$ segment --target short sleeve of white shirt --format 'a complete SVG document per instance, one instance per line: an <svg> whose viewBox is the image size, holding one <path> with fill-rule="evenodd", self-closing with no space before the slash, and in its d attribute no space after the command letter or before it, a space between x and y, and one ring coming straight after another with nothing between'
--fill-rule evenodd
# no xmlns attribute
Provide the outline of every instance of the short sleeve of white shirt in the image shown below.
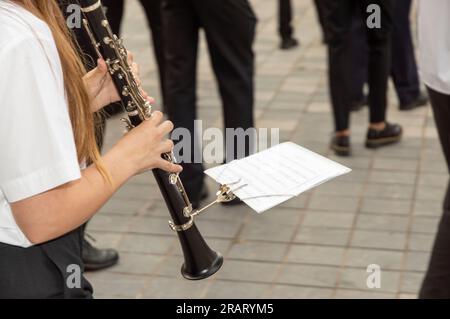
<svg viewBox="0 0 450 319"><path fill-rule="evenodd" d="M15 202L38 194L73 180L80 178L80 170L77 158L73 135L64 92L64 88L58 80L60 70L53 70L50 59L59 57L47 56L47 52L52 52L51 43L33 38L24 38L19 40L0 51L0 63L3 76L0 82L0 188L9 202ZM46 53L44 47L48 45Z"/></svg>
<svg viewBox="0 0 450 319"><path fill-rule="evenodd" d="M50 30L46 24L21 7L9 1L0 0L0 182L0 242L21 247L28 247L32 245L17 225L10 207L11 203L31 197L77 179L81 176L65 93L63 74L58 52Z"/></svg>

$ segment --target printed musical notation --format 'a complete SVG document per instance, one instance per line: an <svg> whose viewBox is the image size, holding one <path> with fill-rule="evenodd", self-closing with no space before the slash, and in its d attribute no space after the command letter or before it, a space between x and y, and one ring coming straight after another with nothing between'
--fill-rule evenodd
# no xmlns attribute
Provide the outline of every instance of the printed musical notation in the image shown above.
<svg viewBox="0 0 450 319"><path fill-rule="evenodd" d="M205 173L221 184L228 184L235 194L256 212L261 213L282 203L310 189L339 176L350 172L351 169L291 142L287 142L242 159L209 169Z"/></svg>

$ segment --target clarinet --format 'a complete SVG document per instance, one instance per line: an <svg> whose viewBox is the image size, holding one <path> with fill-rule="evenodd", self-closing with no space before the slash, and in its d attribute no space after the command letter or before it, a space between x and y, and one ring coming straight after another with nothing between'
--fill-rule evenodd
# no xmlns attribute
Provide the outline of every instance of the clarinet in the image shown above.
<svg viewBox="0 0 450 319"><path fill-rule="evenodd" d="M215 203L229 201L235 198L228 186L222 184L217 196L217 200L200 210L194 211L178 174L172 174L159 169L154 169L153 173L171 216L170 226L178 235L184 258L184 263L181 268L182 276L190 280L198 280L206 278L217 272L223 264L223 257L208 246L195 224L194 218ZM83 25L99 58L103 58L106 62L114 83L121 97L121 102L129 119L122 119L126 124L127 130L131 130L152 116L152 108L150 104L142 95L127 59L127 51L122 42L112 31L105 14L100 0L77 0L84 15ZM172 152L161 155L165 160L176 163Z"/></svg>

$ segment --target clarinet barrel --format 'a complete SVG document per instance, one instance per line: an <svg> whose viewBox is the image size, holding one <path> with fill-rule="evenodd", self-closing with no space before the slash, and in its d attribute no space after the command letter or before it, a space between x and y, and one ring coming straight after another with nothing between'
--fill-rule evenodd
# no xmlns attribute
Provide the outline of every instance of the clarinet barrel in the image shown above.
<svg viewBox="0 0 450 319"><path fill-rule="evenodd" d="M127 124L127 129L132 129L151 116L151 106L142 96L139 88L127 60L127 52L120 39L112 32L102 7L101 0L77 0L84 15L83 24L99 57L105 60L115 85L120 94L123 107L129 118L124 120ZM178 235L184 258L184 263L181 268L182 275L188 280L198 280L206 278L217 272L222 265L224 259L221 255L210 248L195 225L194 218L199 212L194 213L189 199L178 175L165 172L156 168L153 173L166 204L172 219L170 226ZM176 162L172 154L163 154L165 160Z"/></svg>

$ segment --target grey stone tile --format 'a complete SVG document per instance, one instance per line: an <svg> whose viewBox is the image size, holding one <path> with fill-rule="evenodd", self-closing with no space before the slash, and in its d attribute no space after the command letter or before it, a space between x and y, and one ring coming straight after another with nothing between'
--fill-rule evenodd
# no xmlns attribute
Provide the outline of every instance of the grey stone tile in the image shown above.
<svg viewBox="0 0 450 319"><path fill-rule="evenodd" d="M114 198L118 199L139 200L154 200L163 201L162 195L157 187L151 185L127 184L118 190L114 197Z"/></svg>
<svg viewBox="0 0 450 319"><path fill-rule="evenodd" d="M363 169L367 170L370 166L372 161L372 157L347 157L349 158L337 157L333 155L332 154L329 158L339 163L352 169Z"/></svg>
<svg viewBox="0 0 450 319"><path fill-rule="evenodd" d="M378 157L374 159L373 168L375 169L379 169L399 171L410 171L414 172L416 171L418 166L418 162L417 160L409 159L401 158L403 159L392 158Z"/></svg>
<svg viewBox="0 0 450 319"><path fill-rule="evenodd" d="M372 273L368 273L365 268L357 269L353 269L347 268L342 270L340 283L338 288L357 289L365 291L370 291L374 290L380 292L385 292L396 293L398 290L399 283L401 272L388 271L381 269L381 275L380 288L367 288L367 278Z"/></svg>
<svg viewBox="0 0 450 319"><path fill-rule="evenodd" d="M363 184L354 182L344 182L337 180L336 181L332 181L322 185L317 189L316 193L322 195L333 195L348 196L352 196L357 198L361 193L363 188Z"/></svg>
<svg viewBox="0 0 450 319"><path fill-rule="evenodd" d="M426 252L431 251L432 246L434 241L435 235L429 234L424 234L412 233L409 238L408 242L408 246L410 250L424 251Z"/></svg>
<svg viewBox="0 0 450 319"><path fill-rule="evenodd" d="M334 298L339 299L395 299L396 297L395 293L381 292L375 289L363 291L358 290L338 289L335 294Z"/></svg>
<svg viewBox="0 0 450 319"><path fill-rule="evenodd" d="M366 169L361 169L355 168L353 167L351 172L345 175L339 177L339 180L345 182L357 182L362 183L366 181L369 174L369 171Z"/></svg>
<svg viewBox="0 0 450 319"><path fill-rule="evenodd" d="M318 299L331 298L333 290L325 288L315 288L298 286L282 285L275 285L269 297L277 299Z"/></svg>
<svg viewBox="0 0 450 319"><path fill-rule="evenodd" d="M202 221L200 217L196 222L198 228L204 236L211 236L223 238L231 238L235 237L241 225L241 221L221 221L203 220Z"/></svg>
<svg viewBox="0 0 450 319"><path fill-rule="evenodd" d="M421 271L423 272L427 270L430 254L431 253L425 252L408 251L406 254L405 269L409 271Z"/></svg>
<svg viewBox="0 0 450 319"><path fill-rule="evenodd" d="M386 158L407 159L419 159L420 155L420 147L413 147L399 143L401 144L397 144L389 146L383 149L379 149L377 152L377 157L381 156Z"/></svg>
<svg viewBox="0 0 450 319"><path fill-rule="evenodd" d="M277 262L281 261L287 249L287 244L272 243L264 242L253 242L244 240L236 242L232 247L227 257L237 259L257 260L266 261L272 261Z"/></svg>
<svg viewBox="0 0 450 319"><path fill-rule="evenodd" d="M337 212L342 212L353 213L357 210L359 202L357 198L352 197L332 196L330 195L326 196L322 196L317 194L313 194L310 201L309 208L313 210L321 210Z"/></svg>
<svg viewBox="0 0 450 319"><path fill-rule="evenodd" d="M414 189L413 185L384 184L368 184L364 196L367 198L377 198L392 199L396 199L411 200L414 195Z"/></svg>
<svg viewBox="0 0 450 319"><path fill-rule="evenodd" d="M135 215L141 210L147 206L150 205L149 201L144 200L128 199L121 199L113 198L106 203L104 207L103 206L100 213L112 214Z"/></svg>
<svg viewBox="0 0 450 319"><path fill-rule="evenodd" d="M437 217L441 215L442 213L442 201L440 200L416 200L414 203L414 215L419 216L430 216Z"/></svg>
<svg viewBox="0 0 450 319"><path fill-rule="evenodd" d="M407 272L402 275L402 280L400 289L401 293L407 293L418 294L419 291L424 277L424 273L415 273Z"/></svg>
<svg viewBox="0 0 450 319"><path fill-rule="evenodd" d="M132 275L120 274L108 272L99 272L95 273L87 273L86 276L88 280L92 285L94 289L94 298L101 298L102 294L106 294L105 297L109 298L113 297L120 298L136 298L144 287L145 283L145 279L139 276ZM97 295L96 291L99 291L99 295Z"/></svg>
<svg viewBox="0 0 450 319"><path fill-rule="evenodd" d="M347 228L351 228L356 214L340 212L330 212L312 211L308 211L306 214L302 224L303 226L314 227L326 227Z"/></svg>
<svg viewBox="0 0 450 319"><path fill-rule="evenodd" d="M306 206L307 198L308 197L304 195L300 195L281 204L280 207L292 208L296 209L305 208Z"/></svg>
<svg viewBox="0 0 450 319"><path fill-rule="evenodd" d="M379 231L356 230L354 233L351 243L352 247L360 247L388 249L404 249L406 242L406 233Z"/></svg>
<svg viewBox="0 0 450 319"><path fill-rule="evenodd" d="M425 173L433 173L448 174L448 169L446 165L444 160L442 160L439 155L439 161L438 159L437 161L435 157L426 157L422 158L422 161L420 165L420 170ZM431 166L430 163L434 163Z"/></svg>
<svg viewBox="0 0 450 319"><path fill-rule="evenodd" d="M281 207L279 208L277 207L270 210L260 214L254 213L250 214L249 218L249 222L254 222L262 224L271 225L277 224L282 225L297 225L304 214L303 210Z"/></svg>
<svg viewBox="0 0 450 319"><path fill-rule="evenodd" d="M411 230L412 232L427 233L434 234L437 230L440 218L436 217L428 217L414 216L412 225Z"/></svg>
<svg viewBox="0 0 450 319"><path fill-rule="evenodd" d="M171 248L177 244L177 240L175 235L171 234L168 236L162 236L142 234L125 234L117 248L121 251L134 253L155 254L165 254L169 252Z"/></svg>
<svg viewBox="0 0 450 319"><path fill-rule="evenodd" d="M385 214L406 215L410 213L411 209L411 205L410 201L406 200L387 199L373 198L364 198L361 209L362 212L367 213Z"/></svg>
<svg viewBox="0 0 450 319"><path fill-rule="evenodd" d="M251 283L243 282L226 281L216 280L211 286L208 290L208 293L206 294L206 298L217 299L247 299L264 298L265 294L271 288L270 284Z"/></svg>
<svg viewBox="0 0 450 319"><path fill-rule="evenodd" d="M242 231L239 236L240 239L245 240L265 240L275 242L290 242L295 230L295 226L290 225L270 224L261 223L255 222L245 224L245 225Z"/></svg>
<svg viewBox="0 0 450 319"><path fill-rule="evenodd" d="M399 231L403 232L407 230L409 222L409 217L403 216L393 216L370 214L360 214L357 219L356 228L360 230L376 230L395 231Z"/></svg>
<svg viewBox="0 0 450 319"><path fill-rule="evenodd" d="M127 231L129 226L133 219L132 217L114 215L110 214L99 214L94 217L88 224L88 229L94 231L108 231L123 232Z"/></svg>
<svg viewBox="0 0 450 319"><path fill-rule="evenodd" d="M434 187L426 185L427 186L419 186L417 190L417 197L416 195L417 200L429 200L442 201L444 198L446 190L446 187Z"/></svg>
<svg viewBox="0 0 450 319"><path fill-rule="evenodd" d="M119 263L115 266L111 267L109 271L113 273L133 274L140 275L150 275L157 270L157 268L164 260L163 256L150 255L146 255L131 253L121 253L121 257Z"/></svg>
<svg viewBox="0 0 450 319"><path fill-rule="evenodd" d="M290 249L286 259L291 262L310 264L327 265L333 265L338 266L342 265L345 249L346 248L340 247L312 246L311 245L294 245L290 247Z"/></svg>
<svg viewBox="0 0 450 319"><path fill-rule="evenodd" d="M330 245L334 245L343 246L347 244L350 233L350 230L346 229L342 229L321 227L301 227L301 228L296 237L294 242L300 243L315 244Z"/></svg>
<svg viewBox="0 0 450 319"><path fill-rule="evenodd" d="M209 283L208 280L196 281L188 281L184 279L179 278L175 278L153 277L148 283L145 288L144 292L142 294L142 298L157 299L165 298L178 299L194 299L204 297Z"/></svg>
<svg viewBox="0 0 450 319"><path fill-rule="evenodd" d="M173 235L173 233L170 229L168 222L169 218L165 219L157 217L144 216L140 217L135 217L130 224L129 230L134 233L143 234L166 235L165 236Z"/></svg>
<svg viewBox="0 0 450 319"><path fill-rule="evenodd" d="M88 227L87 232L89 236L93 238L94 245L99 248L117 248L121 240L123 235L122 233L118 233L99 231L100 232L95 231L91 231L91 230L88 223Z"/></svg>
<svg viewBox="0 0 450 319"><path fill-rule="evenodd" d="M272 283L279 267L279 264L273 263L268 263L245 261L231 260L227 260L222 267L222 268L216 275L218 279L223 279L245 281L257 282Z"/></svg>
<svg viewBox="0 0 450 319"><path fill-rule="evenodd" d="M322 266L294 265L286 264L281 268L280 275L277 281L278 283L310 286L323 287L333 288L336 284L337 272L337 267Z"/></svg>
<svg viewBox="0 0 450 319"><path fill-rule="evenodd" d="M448 182L449 178L447 175L443 174L423 173L421 173L419 179L419 186L423 186L442 187L442 188L446 187Z"/></svg>
<svg viewBox="0 0 450 319"><path fill-rule="evenodd" d="M404 253L402 252L393 251L377 249L370 249L350 248L347 250L346 261L346 266L367 268L370 264L375 264L380 265L381 269L392 270L401 270L402 268L403 257Z"/></svg>
<svg viewBox="0 0 450 319"><path fill-rule="evenodd" d="M372 170L370 174L369 180L371 183L394 184L400 184L413 185L416 181L416 173L407 171L396 171Z"/></svg>

